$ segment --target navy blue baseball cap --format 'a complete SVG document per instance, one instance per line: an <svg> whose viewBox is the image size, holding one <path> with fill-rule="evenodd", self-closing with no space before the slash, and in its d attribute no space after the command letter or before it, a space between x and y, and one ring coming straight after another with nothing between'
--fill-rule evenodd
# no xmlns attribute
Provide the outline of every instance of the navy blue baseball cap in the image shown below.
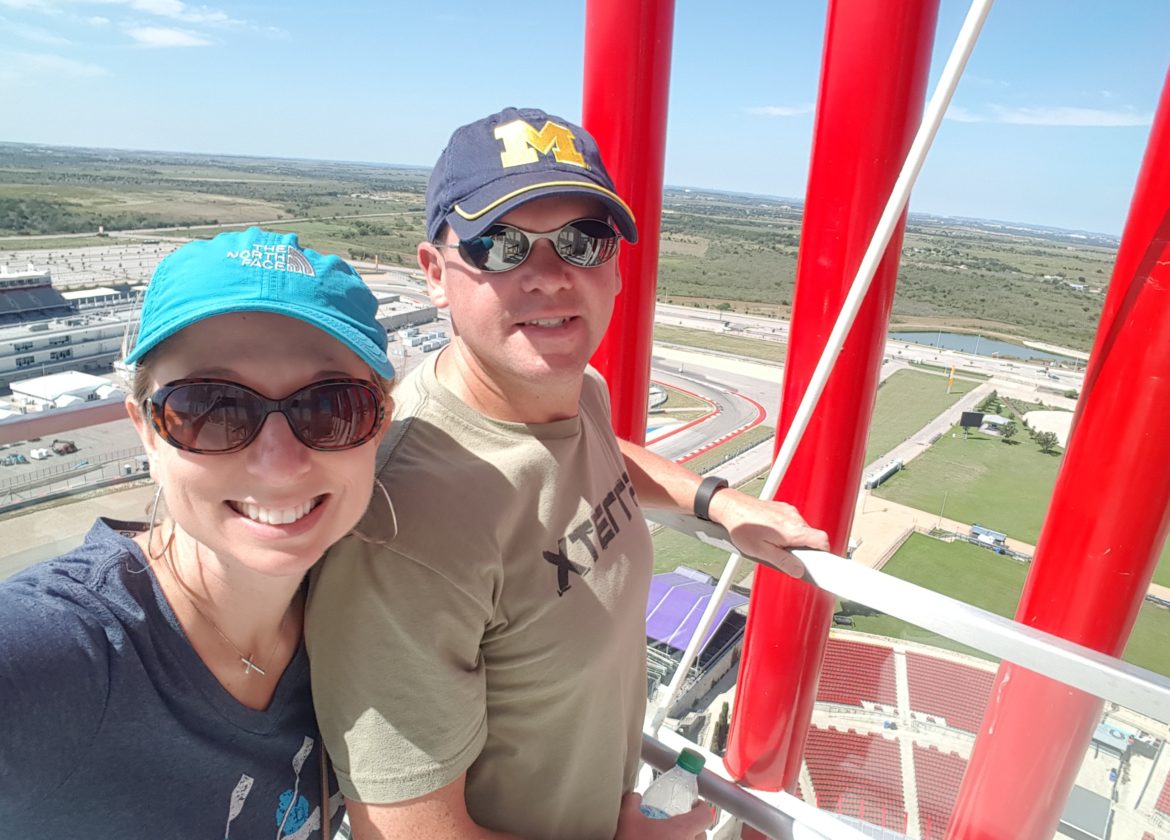
<svg viewBox="0 0 1170 840"><path fill-rule="evenodd" d="M300 247L296 234L269 232L254 227L245 231L222 233L212 239L187 243L160 261L147 288L134 347L122 361L132 365L165 340L193 323L221 314L250 311L269 312L300 319L337 339L385 379L394 379L395 371L387 357L387 332L377 320L378 302L355 270L341 258Z"/></svg>
<svg viewBox="0 0 1170 840"><path fill-rule="evenodd" d="M504 215L522 204L544 196L583 195L599 199L608 209L623 238L632 243L638 239L633 212L618 194L605 168L595 139L583 128L538 109L506 108L501 112L456 129L430 175L426 194L427 238L434 242L443 224L449 224L460 239L471 239L481 234Z"/></svg>

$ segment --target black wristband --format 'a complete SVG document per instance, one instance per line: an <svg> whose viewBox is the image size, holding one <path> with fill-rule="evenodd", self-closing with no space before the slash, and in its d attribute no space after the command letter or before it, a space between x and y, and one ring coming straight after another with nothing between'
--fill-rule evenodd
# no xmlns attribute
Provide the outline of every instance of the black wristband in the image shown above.
<svg viewBox="0 0 1170 840"><path fill-rule="evenodd" d="M707 476L701 482L695 496L693 507L695 516L706 521L710 521L709 510L711 501L716 492L730 485L726 479L715 476Z"/></svg>

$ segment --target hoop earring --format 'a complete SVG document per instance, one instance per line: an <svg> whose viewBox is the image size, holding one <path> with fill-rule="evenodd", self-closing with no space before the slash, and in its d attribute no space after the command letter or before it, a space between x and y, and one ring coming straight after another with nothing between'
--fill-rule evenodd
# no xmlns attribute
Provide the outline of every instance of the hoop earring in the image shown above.
<svg viewBox="0 0 1170 840"><path fill-rule="evenodd" d="M391 498L387 490L384 485L379 479L375 478L374 485L380 490L388 505L393 527L393 533L389 538L383 539L375 539L365 535L355 527L352 532L356 536L363 541L369 544L388 547L389 543L395 539L398 533L398 524L395 509Z"/></svg>
<svg viewBox="0 0 1170 840"><path fill-rule="evenodd" d="M157 557L152 551L154 532L157 520L157 513L163 488L160 483L157 488L152 505L150 516L150 522L148 534L147 553L149 559L157 561L162 559L168 552L174 539L176 526L173 523L171 532Z"/></svg>

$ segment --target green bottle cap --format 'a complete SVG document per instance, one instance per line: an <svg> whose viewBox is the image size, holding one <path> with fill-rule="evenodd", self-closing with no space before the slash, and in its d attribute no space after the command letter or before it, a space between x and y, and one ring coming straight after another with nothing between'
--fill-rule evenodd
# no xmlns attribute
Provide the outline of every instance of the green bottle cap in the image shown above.
<svg viewBox="0 0 1170 840"><path fill-rule="evenodd" d="M696 775L702 771L705 763L705 759L702 755L695 751L690 749L683 749L677 758L676 765Z"/></svg>

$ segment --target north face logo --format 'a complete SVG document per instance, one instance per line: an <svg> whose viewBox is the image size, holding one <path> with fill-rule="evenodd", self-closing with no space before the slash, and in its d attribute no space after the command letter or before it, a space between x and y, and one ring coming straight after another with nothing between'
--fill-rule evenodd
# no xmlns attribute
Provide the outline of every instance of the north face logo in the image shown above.
<svg viewBox="0 0 1170 840"><path fill-rule="evenodd" d="M229 259L238 259L241 265L288 272L310 276L315 276L314 269L302 252L294 247L283 244L269 245L255 244L250 251L229 252L225 255Z"/></svg>

